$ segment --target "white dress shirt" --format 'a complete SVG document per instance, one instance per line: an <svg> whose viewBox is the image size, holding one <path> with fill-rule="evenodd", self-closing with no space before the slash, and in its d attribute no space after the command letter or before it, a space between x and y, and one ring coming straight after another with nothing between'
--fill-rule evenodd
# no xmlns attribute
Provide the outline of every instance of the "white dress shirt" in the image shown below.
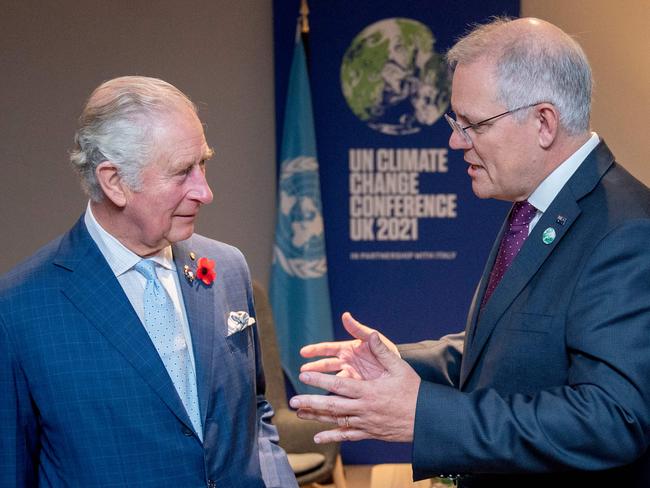
<svg viewBox="0 0 650 488"><path fill-rule="evenodd" d="M143 259L125 247L120 241L110 234L98 223L93 214L89 202L84 217L84 221L89 233L108 263L142 323L144 323L144 309L143 302L146 278L134 268L135 264ZM168 246L155 255L147 258L157 263L156 271L158 278L171 298L188 347L192 367L196 370L194 360L191 335L175 264L173 258L171 246Z"/></svg>

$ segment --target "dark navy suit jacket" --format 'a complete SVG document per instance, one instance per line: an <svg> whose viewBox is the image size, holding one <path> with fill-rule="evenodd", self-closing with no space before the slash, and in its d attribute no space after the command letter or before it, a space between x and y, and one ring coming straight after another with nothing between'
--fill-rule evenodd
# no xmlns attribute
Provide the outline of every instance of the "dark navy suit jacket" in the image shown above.
<svg viewBox="0 0 650 488"><path fill-rule="evenodd" d="M473 300L464 333L434 341L401 346L401 354L422 376L416 412L413 452L414 475L417 479L442 474L465 474L461 486L536 487L587 486L585 482L602 482L614 486L650 486L650 213L650 191L618 165L602 140L570 179L540 219L483 310L479 309L501 236L496 241ZM541 234L550 227L556 231L556 239L546 245Z"/></svg>
<svg viewBox="0 0 650 488"><path fill-rule="evenodd" d="M35 255L0 279L0 487L46 486L103 487L291 487L297 485L270 420L274 412L264 398L264 383L256 325L227 336L227 318L230 311L245 311L254 316L249 272L242 254L233 247L195 235L188 240L172 246L193 342L204 442L199 440L159 356L121 287L81 220L68 233L46 246ZM183 266L197 267L189 256L190 252L216 260L217 277L211 286L186 280L182 272Z"/></svg>

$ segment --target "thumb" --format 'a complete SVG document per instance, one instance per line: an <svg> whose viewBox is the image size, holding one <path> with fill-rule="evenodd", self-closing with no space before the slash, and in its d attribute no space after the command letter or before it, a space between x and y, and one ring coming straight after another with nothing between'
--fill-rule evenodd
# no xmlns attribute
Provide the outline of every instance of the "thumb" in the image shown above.
<svg viewBox="0 0 650 488"><path fill-rule="evenodd" d="M387 371L392 372L397 368L402 360L396 353L390 350L384 342L380 339L379 334L375 331L373 331L370 336L369 341L371 351L375 356L379 362Z"/></svg>

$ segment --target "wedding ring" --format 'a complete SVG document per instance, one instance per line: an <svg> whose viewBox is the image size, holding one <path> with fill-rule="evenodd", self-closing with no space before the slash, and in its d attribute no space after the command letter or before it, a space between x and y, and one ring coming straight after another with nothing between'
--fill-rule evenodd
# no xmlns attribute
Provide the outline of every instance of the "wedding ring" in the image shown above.
<svg viewBox="0 0 650 488"><path fill-rule="evenodd" d="M350 427L349 422L349 416L346 415L345 418L345 427L348 428Z"/></svg>

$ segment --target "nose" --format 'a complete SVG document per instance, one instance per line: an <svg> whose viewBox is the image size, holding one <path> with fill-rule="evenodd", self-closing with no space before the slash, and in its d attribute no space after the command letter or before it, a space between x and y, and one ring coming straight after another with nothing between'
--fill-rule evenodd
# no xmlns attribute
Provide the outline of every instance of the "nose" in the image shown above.
<svg viewBox="0 0 650 488"><path fill-rule="evenodd" d="M460 149L469 149L472 147L472 143L468 142L465 137L456 130L452 130L449 140L449 145L451 149L459 150Z"/></svg>
<svg viewBox="0 0 650 488"><path fill-rule="evenodd" d="M203 204L209 204L213 199L213 193L207 181L204 167L196 166L192 171L192 186L188 194L189 197Z"/></svg>

